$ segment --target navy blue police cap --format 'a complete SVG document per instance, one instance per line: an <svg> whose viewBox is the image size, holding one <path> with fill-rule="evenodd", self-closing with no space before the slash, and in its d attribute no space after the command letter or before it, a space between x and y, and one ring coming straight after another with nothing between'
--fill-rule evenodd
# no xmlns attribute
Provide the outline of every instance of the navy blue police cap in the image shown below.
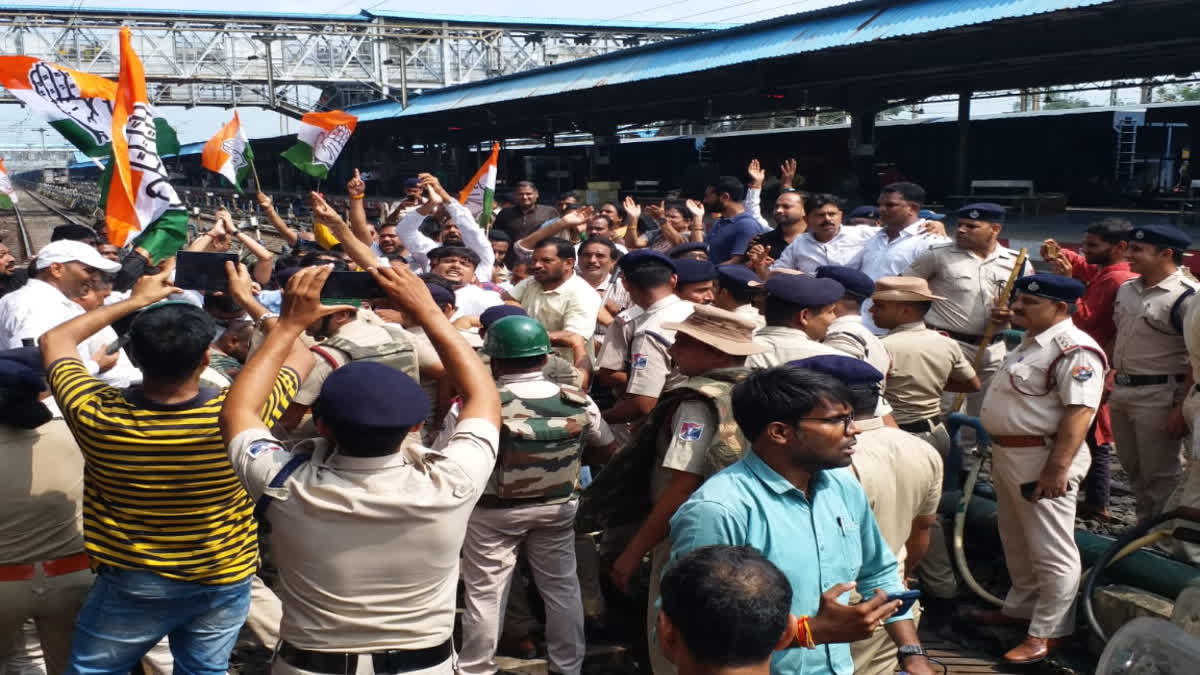
<svg viewBox="0 0 1200 675"><path fill-rule="evenodd" d="M1130 242L1139 242L1172 249L1181 252L1186 251L1191 244L1190 236L1178 228L1168 225L1147 225L1133 228L1130 232L1129 237Z"/></svg>
<svg viewBox="0 0 1200 675"><path fill-rule="evenodd" d="M505 304L490 307L486 309L479 315L479 319L481 326L481 330L485 330L496 321L509 316L528 316L527 312L521 307Z"/></svg>
<svg viewBox="0 0 1200 675"><path fill-rule="evenodd" d="M876 206L865 205L854 208L848 215L848 219L861 218L878 219L879 215L878 209Z"/></svg>
<svg viewBox="0 0 1200 675"><path fill-rule="evenodd" d="M415 188L420 185L420 179L413 177L415 178L409 178L405 180L404 186L406 189Z"/></svg>
<svg viewBox="0 0 1200 675"><path fill-rule="evenodd" d="M668 251L667 256L672 259L676 259L685 254L695 251L703 251L706 255L708 252L708 245L703 242L686 242L675 246Z"/></svg>
<svg viewBox="0 0 1200 675"><path fill-rule="evenodd" d="M788 362L788 366L806 369L827 374L849 386L868 384L876 384L884 380L884 374L867 362L853 357L841 355L821 355Z"/></svg>
<svg viewBox="0 0 1200 675"><path fill-rule="evenodd" d="M993 223L1004 223L1007 210L1004 206L993 203L974 203L963 206L956 211L956 216L960 219L967 219Z"/></svg>
<svg viewBox="0 0 1200 675"><path fill-rule="evenodd" d="M711 281L717 277L717 268L710 261L694 259L678 259L674 261L677 277L677 284L679 285Z"/></svg>
<svg viewBox="0 0 1200 675"><path fill-rule="evenodd" d="M763 282L754 271L744 265L733 264L717 265L717 272L720 283L723 287L736 287L746 289L763 287Z"/></svg>
<svg viewBox="0 0 1200 675"><path fill-rule="evenodd" d="M46 387L42 374L44 369L40 350L36 347L20 347L0 351L0 387L36 392L44 391Z"/></svg>
<svg viewBox="0 0 1200 675"><path fill-rule="evenodd" d="M1042 297L1056 301L1075 303L1085 292L1085 287L1083 283L1073 278L1049 273L1038 273L1017 279L1014 283L1014 291Z"/></svg>
<svg viewBox="0 0 1200 675"><path fill-rule="evenodd" d="M660 265L675 270L675 261L660 252L647 249L638 249L622 256L617 264L620 270L627 272L628 270L642 267L644 265Z"/></svg>
<svg viewBox="0 0 1200 675"><path fill-rule="evenodd" d="M427 283L426 285L433 299L440 309L447 305L456 306L456 298L454 293L449 289L439 284L431 284Z"/></svg>
<svg viewBox="0 0 1200 675"><path fill-rule="evenodd" d="M875 284L870 277L858 270L846 266L826 265L816 268L816 278L821 279L831 279L841 283L847 292L865 299L871 296L875 290Z"/></svg>
<svg viewBox="0 0 1200 675"><path fill-rule="evenodd" d="M402 372L381 363L366 361L355 361L336 369L325 379L313 411L317 417L337 426L343 425L361 430L411 427L425 420L430 410L430 401L418 382Z"/></svg>
<svg viewBox="0 0 1200 675"><path fill-rule="evenodd" d="M792 304L807 307L822 307L830 305L843 297L845 293L845 287L837 281L826 278L820 279L804 275L776 275L767 280L765 285L769 295Z"/></svg>

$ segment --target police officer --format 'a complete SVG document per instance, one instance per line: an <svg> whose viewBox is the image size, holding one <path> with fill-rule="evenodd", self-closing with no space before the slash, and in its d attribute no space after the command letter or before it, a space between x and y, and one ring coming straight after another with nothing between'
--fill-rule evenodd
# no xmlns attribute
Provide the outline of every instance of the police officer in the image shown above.
<svg viewBox="0 0 1200 675"><path fill-rule="evenodd" d="M712 305L745 317L756 325L756 330L765 327L765 321L757 306L761 296L763 283L751 269L743 265L728 264L717 267L717 291Z"/></svg>
<svg viewBox="0 0 1200 675"><path fill-rule="evenodd" d="M890 368L890 358L880 339L864 326L861 311L863 301L871 297L875 290L875 284L867 275L856 269L844 266L829 265L817 267L816 277L832 279L842 284L846 294L833 306L837 317L830 325L822 342L853 357L867 362L880 372L886 374Z"/></svg>
<svg viewBox="0 0 1200 675"><path fill-rule="evenodd" d="M980 418L993 443L992 478L997 493L999 530L1012 585L1001 610L973 611L971 619L985 623L1029 623L1025 641L1003 656L1009 663L1026 664L1043 660L1074 627L1074 602L1080 580L1081 562L1074 538L1077 491L1091 461L1085 438L1102 396L1107 365L1103 351L1091 337L1074 326L1070 316L1086 287L1075 279L1049 274L1037 274L1017 279L1010 313L997 308L997 319L1009 319L1026 333L1020 345L1008 354L986 392Z"/></svg>
<svg viewBox="0 0 1200 675"><path fill-rule="evenodd" d="M838 379L847 385L854 397L855 425L859 431L850 467L862 485L882 535L896 558L900 568L901 583L905 582L906 572L919 566L928 550L941 496L943 467L941 457L930 444L908 433L885 425L883 419L876 414L883 374L868 363L846 356L817 356L793 362L789 365L825 373ZM895 670L898 648L885 632L880 631L865 640L850 643L855 675L891 675Z"/></svg>
<svg viewBox="0 0 1200 675"><path fill-rule="evenodd" d="M767 294L764 303L764 310L767 326L757 332L756 341L767 347L767 351L751 356L747 361L747 368L767 368L810 356L843 353L835 348L821 344L829 327L836 318L834 306L845 294L844 286L831 279L818 279L802 275L780 274L771 277L765 284Z"/></svg>
<svg viewBox="0 0 1200 675"><path fill-rule="evenodd" d="M876 325L889 331L881 341L891 357L891 368L888 372L885 394L899 428L917 435L935 447L944 458L949 451L950 440L940 416L941 393L945 391L974 392L980 389L979 379L962 349L952 340L926 327L924 319L931 305L942 298L932 293L926 280L915 277L884 277L877 281L870 311Z"/></svg>
<svg viewBox="0 0 1200 675"><path fill-rule="evenodd" d="M1018 253L999 244L998 237L1005 219L1005 207L989 203L967 204L956 212L958 218L954 242L935 246L914 261L904 272L904 276L915 276L927 280L932 293L942 298L934 302L926 318L929 327L955 340L969 361L973 362L989 324L991 309L1012 273ZM990 339L984 358L977 369L983 387L987 387L989 379L999 366L1006 349L1001 331L996 331ZM981 394L967 396L967 414L977 415L982 398ZM949 408L956 396L948 393L943 399L943 408ZM1033 267L1026 260L1021 274L1032 274Z"/></svg>
<svg viewBox="0 0 1200 675"><path fill-rule="evenodd" d="M707 260L684 258L675 261L675 268L677 276L676 295L683 299L696 304L712 304L715 297L715 281L717 277L717 267Z"/></svg>
<svg viewBox="0 0 1200 675"><path fill-rule="evenodd" d="M1118 457L1129 474L1136 498L1138 518L1144 521L1163 512L1168 499L1181 480L1180 440L1186 429L1181 404L1193 384L1183 332L1183 318L1199 284L1180 269L1184 252L1192 242L1186 233L1167 225L1148 225L1131 230L1127 256L1131 271L1142 276L1126 281L1118 290L1114 304L1116 335L1113 350L1114 385L1109 402Z"/></svg>
<svg viewBox="0 0 1200 675"><path fill-rule="evenodd" d="M673 247L667 251L667 257L673 260L685 259L708 260L708 245L703 242L684 242Z"/></svg>
<svg viewBox="0 0 1200 675"><path fill-rule="evenodd" d="M613 564L612 577L618 588L627 592L630 580L646 553L652 553L651 584L648 609L648 627L656 625L658 585L670 551L668 538L670 517L707 477L739 458L745 443L732 416L729 394L734 384L745 376L745 356L763 351L753 340L754 324L740 315L710 306L699 306L682 322L664 324L676 334L670 352L687 381L663 395L631 445L621 453L627 457L654 453L655 463L650 483L653 506L628 545ZM651 637L651 661L655 675L675 672ZM614 479L607 467L596 481Z"/></svg>
<svg viewBox="0 0 1200 675"><path fill-rule="evenodd" d="M614 439L597 406L582 390L548 381L541 372L551 348L547 331L531 317L509 316L494 322L487 330L484 348L500 393L503 433L497 464L470 521L463 550L462 579L466 590L460 668L462 673L489 675L497 670L494 660L503 617L503 600L513 572L517 549L523 543L547 611L547 636L549 660L556 672L572 675L580 673L584 654L584 616L576 565L574 523L578 500L580 471L585 445L600 452L602 460L615 449ZM451 409L444 434L454 429L455 411Z"/></svg>
<svg viewBox="0 0 1200 675"><path fill-rule="evenodd" d="M397 673L448 674L454 671L452 643L459 557L471 512L492 473L499 435L500 403L490 374L432 299L424 283L407 269L384 267L369 270L386 294L421 324L462 396L456 428L445 446L434 452L404 440L425 419L430 402L414 379L393 368L371 361L353 362L330 373L313 408L321 438L303 442L288 452L258 419L285 357L294 358L299 335L323 316L343 308L320 305L320 289L329 273L324 269L302 270L290 281L283 314L232 386L221 414L222 433L234 468L270 527L269 536L279 570L284 614L280 645L271 669L275 673Z"/></svg>
<svg viewBox="0 0 1200 675"><path fill-rule="evenodd" d="M672 261L659 253L643 249L623 256L619 264L631 300L644 311L634 322L627 359L624 364L625 380L623 395L614 406L604 412L604 419L610 423L636 422L648 415L663 392L682 382L685 378L672 372L673 364L668 351L674 339L674 332L664 326L668 323L681 321L692 313L694 305L675 294L677 280L676 267L679 263L700 261ZM601 367L610 369L616 365L617 352L607 353Z"/></svg>

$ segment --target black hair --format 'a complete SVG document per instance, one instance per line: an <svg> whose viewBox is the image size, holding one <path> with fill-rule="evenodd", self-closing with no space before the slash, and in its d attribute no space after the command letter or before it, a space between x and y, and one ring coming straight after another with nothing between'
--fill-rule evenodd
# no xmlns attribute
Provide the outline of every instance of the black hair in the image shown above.
<svg viewBox="0 0 1200 675"><path fill-rule="evenodd" d="M592 219L593 222L597 220L604 220L608 224L606 228L610 230L614 229L615 225L613 221L610 217L600 214L596 214Z"/></svg>
<svg viewBox="0 0 1200 675"><path fill-rule="evenodd" d="M38 399L38 393L29 387L13 385L0 387L0 423L23 429L34 429L51 420L53 416L47 406Z"/></svg>
<svg viewBox="0 0 1200 675"><path fill-rule="evenodd" d="M807 195L804 200L804 204L806 212L813 212L818 210L826 205L833 205L841 211L845 210L844 201L836 195L828 193L814 193Z"/></svg>
<svg viewBox="0 0 1200 675"><path fill-rule="evenodd" d="M562 201L573 198L578 201L578 198L574 191L569 191L563 193L559 195L557 201ZM533 183L528 183L531 185Z"/></svg>
<svg viewBox="0 0 1200 675"><path fill-rule="evenodd" d="M748 287L734 283L725 284L719 276L718 278L719 288L729 293L739 305L745 305L753 302L762 291L761 288Z"/></svg>
<svg viewBox="0 0 1200 675"><path fill-rule="evenodd" d="M340 257L332 255L329 251L314 250L306 253L299 259L299 264L300 268L332 264L334 271L348 271L349 267Z"/></svg>
<svg viewBox="0 0 1200 675"><path fill-rule="evenodd" d="M823 309L825 305L810 306L791 303L777 296L768 293L764 302L763 313L768 326L790 326L794 316L802 310L807 309L814 312Z"/></svg>
<svg viewBox="0 0 1200 675"><path fill-rule="evenodd" d="M1120 218L1105 218L1087 227L1085 232L1096 236L1106 243L1111 244L1117 244L1128 239L1133 227L1132 223L1128 220Z"/></svg>
<svg viewBox="0 0 1200 675"><path fill-rule="evenodd" d="M217 327L215 320L202 309L193 305L180 303L171 303L149 308L136 316L130 327L130 355L145 376L170 381L180 381L193 373L201 364L216 333Z"/></svg>
<svg viewBox="0 0 1200 675"><path fill-rule="evenodd" d="M731 200L735 202L743 202L745 195L745 187L741 180L733 176L720 176L716 181L710 184L714 191L718 196L725 193L729 194Z"/></svg>
<svg viewBox="0 0 1200 675"><path fill-rule="evenodd" d="M856 307L860 308L865 299L865 297L856 293L847 290L840 300L854 303Z"/></svg>
<svg viewBox="0 0 1200 675"><path fill-rule="evenodd" d="M488 234L488 239L491 241L499 241L511 243L511 237L506 231L498 229L491 229Z"/></svg>
<svg viewBox="0 0 1200 675"><path fill-rule="evenodd" d="M573 244L565 239L557 237L552 237L542 241L535 246L534 250L539 250L546 247L556 247L556 256L561 259L568 259L575 260L577 255Z"/></svg>
<svg viewBox="0 0 1200 675"><path fill-rule="evenodd" d="M792 600L792 587L783 572L756 549L746 546L713 545L695 549L680 558L666 570L661 582L661 610L677 629L689 653L697 662L717 667L743 667L761 663L770 658L788 625Z"/></svg>
<svg viewBox="0 0 1200 675"><path fill-rule="evenodd" d="M614 261L619 260L622 254L615 244L610 239L603 237L597 237L588 239L581 244L578 251L578 255L582 256L584 248L594 245L603 245L608 249L610 257Z"/></svg>
<svg viewBox="0 0 1200 675"><path fill-rule="evenodd" d="M469 248L464 246L448 246L440 246L429 251L427 257L431 263L435 263L442 258L449 257L457 257L466 259L470 261L475 268L481 263L479 255Z"/></svg>
<svg viewBox="0 0 1200 675"><path fill-rule="evenodd" d="M927 313L931 310L933 302L931 301L921 301L917 302L909 303L916 306L919 312L920 316L924 317Z"/></svg>
<svg viewBox="0 0 1200 675"><path fill-rule="evenodd" d="M516 358L508 358L492 357L492 362L502 363L506 369L517 371L529 371L538 370L544 367L548 359L548 355L542 355Z"/></svg>
<svg viewBox="0 0 1200 675"><path fill-rule="evenodd" d="M535 183L531 181L525 180L517 182L514 188L514 193L517 188L527 187L537 191L538 189Z"/></svg>
<svg viewBox="0 0 1200 675"><path fill-rule="evenodd" d="M664 210L675 210L679 212L685 221L691 222L695 219L691 211L686 207L686 202L676 200L678 201L670 201L665 204Z"/></svg>
<svg viewBox="0 0 1200 675"><path fill-rule="evenodd" d="M854 397L844 383L826 374L787 366L779 366L754 372L732 389L732 404L734 417L745 436L752 442L756 441L770 423L779 422L794 425L798 419L807 415L819 405L826 402L851 405Z"/></svg>
<svg viewBox="0 0 1200 675"><path fill-rule="evenodd" d="M203 302L205 311L215 312L223 314L240 314L245 311L234 300L232 296L227 294L219 295L208 293L204 295Z"/></svg>
<svg viewBox="0 0 1200 675"><path fill-rule="evenodd" d="M923 187L915 183L909 182L896 182L884 186L881 190L881 194L888 193L894 193L899 194L904 201L913 202L919 206L924 204L926 197L926 192Z"/></svg>
<svg viewBox="0 0 1200 675"><path fill-rule="evenodd" d="M456 298L455 284L448 280L431 272L427 272L417 276L428 285L441 287L447 290Z"/></svg>
<svg viewBox="0 0 1200 675"><path fill-rule="evenodd" d="M229 335L243 342L249 342L253 332L254 324L251 320L239 319L229 323L222 335Z"/></svg>
<svg viewBox="0 0 1200 675"><path fill-rule="evenodd" d="M365 429L344 425L335 418L329 417L322 417L336 443L338 452L347 456L358 457L379 457L394 454L410 431L410 427L373 428Z"/></svg>
<svg viewBox="0 0 1200 675"><path fill-rule="evenodd" d="M631 287L642 290L648 290L669 285L672 277L675 273L672 268L664 264L646 264L633 267L622 272L625 279Z"/></svg>
<svg viewBox="0 0 1200 675"><path fill-rule="evenodd" d="M1182 266L1184 254L1185 250L1174 247L1154 244L1154 248L1156 252L1160 253L1165 250L1171 250L1173 255L1172 256L1173 263L1177 266Z"/></svg>
<svg viewBox="0 0 1200 675"><path fill-rule="evenodd" d="M626 216L626 212L622 204L615 202L603 202L600 206L611 205L617 211L618 217L623 220ZM610 219L611 227L616 227L618 223L615 223ZM601 216L604 217L608 220L608 216ZM601 217L598 211L598 217Z"/></svg>
<svg viewBox="0 0 1200 675"><path fill-rule="evenodd" d="M870 417L874 417L876 412L880 395L880 386L877 384L856 384L848 387L851 395L851 405L853 412L856 416Z"/></svg>
<svg viewBox="0 0 1200 675"><path fill-rule="evenodd" d="M427 216L422 222L418 229L421 234L431 239L437 240L440 236L444 228L441 222L436 218L432 216Z"/></svg>

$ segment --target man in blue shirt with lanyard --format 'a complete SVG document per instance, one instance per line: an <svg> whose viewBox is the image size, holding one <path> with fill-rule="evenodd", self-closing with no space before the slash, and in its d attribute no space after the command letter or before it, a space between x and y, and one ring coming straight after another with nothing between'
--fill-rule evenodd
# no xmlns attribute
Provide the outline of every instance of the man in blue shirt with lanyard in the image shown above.
<svg viewBox="0 0 1200 675"><path fill-rule="evenodd" d="M886 596L904 591L894 556L881 535L861 485L849 470L855 439L851 393L842 383L823 373L786 366L755 372L732 390L734 418L753 447L739 461L706 481L671 519L672 561L699 547L714 545L752 546L783 570L793 588L792 612L797 618L798 642L774 655L772 674L854 673L849 642L863 639L883 627L898 646L901 669L914 675L930 675L934 672L921 646L910 613L896 614L901 602ZM865 601L849 606L850 592L858 588Z"/></svg>

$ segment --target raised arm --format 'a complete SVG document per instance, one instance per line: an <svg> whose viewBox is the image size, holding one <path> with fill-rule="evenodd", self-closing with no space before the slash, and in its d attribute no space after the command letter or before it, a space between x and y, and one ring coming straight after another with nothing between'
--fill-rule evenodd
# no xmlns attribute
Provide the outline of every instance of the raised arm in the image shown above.
<svg viewBox="0 0 1200 675"><path fill-rule="evenodd" d="M594 209L590 206L585 206L569 212L551 224L535 230L525 237L517 242L517 247L533 252L541 242L571 229L583 227L594 215Z"/></svg>
<svg viewBox="0 0 1200 675"><path fill-rule="evenodd" d="M390 298L421 325L463 398L459 419L479 418L497 427L500 423L500 404L496 387L490 372L433 300L425 283L407 268L375 267L369 270Z"/></svg>
<svg viewBox="0 0 1200 675"><path fill-rule="evenodd" d="M447 211L461 233L464 245L480 257L480 262L476 270L477 280L490 281L495 263L495 255L487 234L469 210L445 190L436 177L430 174L420 174L418 178L423 179L428 175L430 187L440 195Z"/></svg>
<svg viewBox="0 0 1200 675"><path fill-rule="evenodd" d="M290 228L281 216L275 211L271 197L261 192L257 192L257 199L261 209L270 221L273 226L285 240L289 246L295 246L299 238L298 233Z"/></svg>
<svg viewBox="0 0 1200 675"><path fill-rule="evenodd" d="M705 235L704 223L705 211L703 205L696 200L688 199L686 202L686 207L693 217L693 219L689 226L689 241L698 242L704 241ZM684 243L681 236L678 242L672 240L673 244ZM664 234L669 232L670 228L663 228Z"/></svg>
<svg viewBox="0 0 1200 675"><path fill-rule="evenodd" d="M236 239L255 256L256 262L252 271L253 278L260 284L267 284L270 280L274 265L274 254L261 243L240 230L234 230Z"/></svg>
<svg viewBox="0 0 1200 675"><path fill-rule="evenodd" d="M625 222L626 228L624 240L627 248L632 249L639 247L638 242L646 240L639 236L638 229L641 214L643 209L632 196L626 196L623 202L623 207L625 211ZM647 245L642 242L641 246Z"/></svg>
<svg viewBox="0 0 1200 675"><path fill-rule="evenodd" d="M357 265L364 270L379 265L379 260L367 243L355 236L350 227L324 199L316 192L311 192L310 196L312 209L315 216L328 226L335 236L342 244L344 250Z"/></svg>
<svg viewBox="0 0 1200 675"><path fill-rule="evenodd" d="M359 170L356 168L352 177L346 185L350 202L349 215L350 227L355 237L369 246L371 242L364 202L365 194L365 182L361 179ZM339 240L344 241L340 236Z"/></svg>

